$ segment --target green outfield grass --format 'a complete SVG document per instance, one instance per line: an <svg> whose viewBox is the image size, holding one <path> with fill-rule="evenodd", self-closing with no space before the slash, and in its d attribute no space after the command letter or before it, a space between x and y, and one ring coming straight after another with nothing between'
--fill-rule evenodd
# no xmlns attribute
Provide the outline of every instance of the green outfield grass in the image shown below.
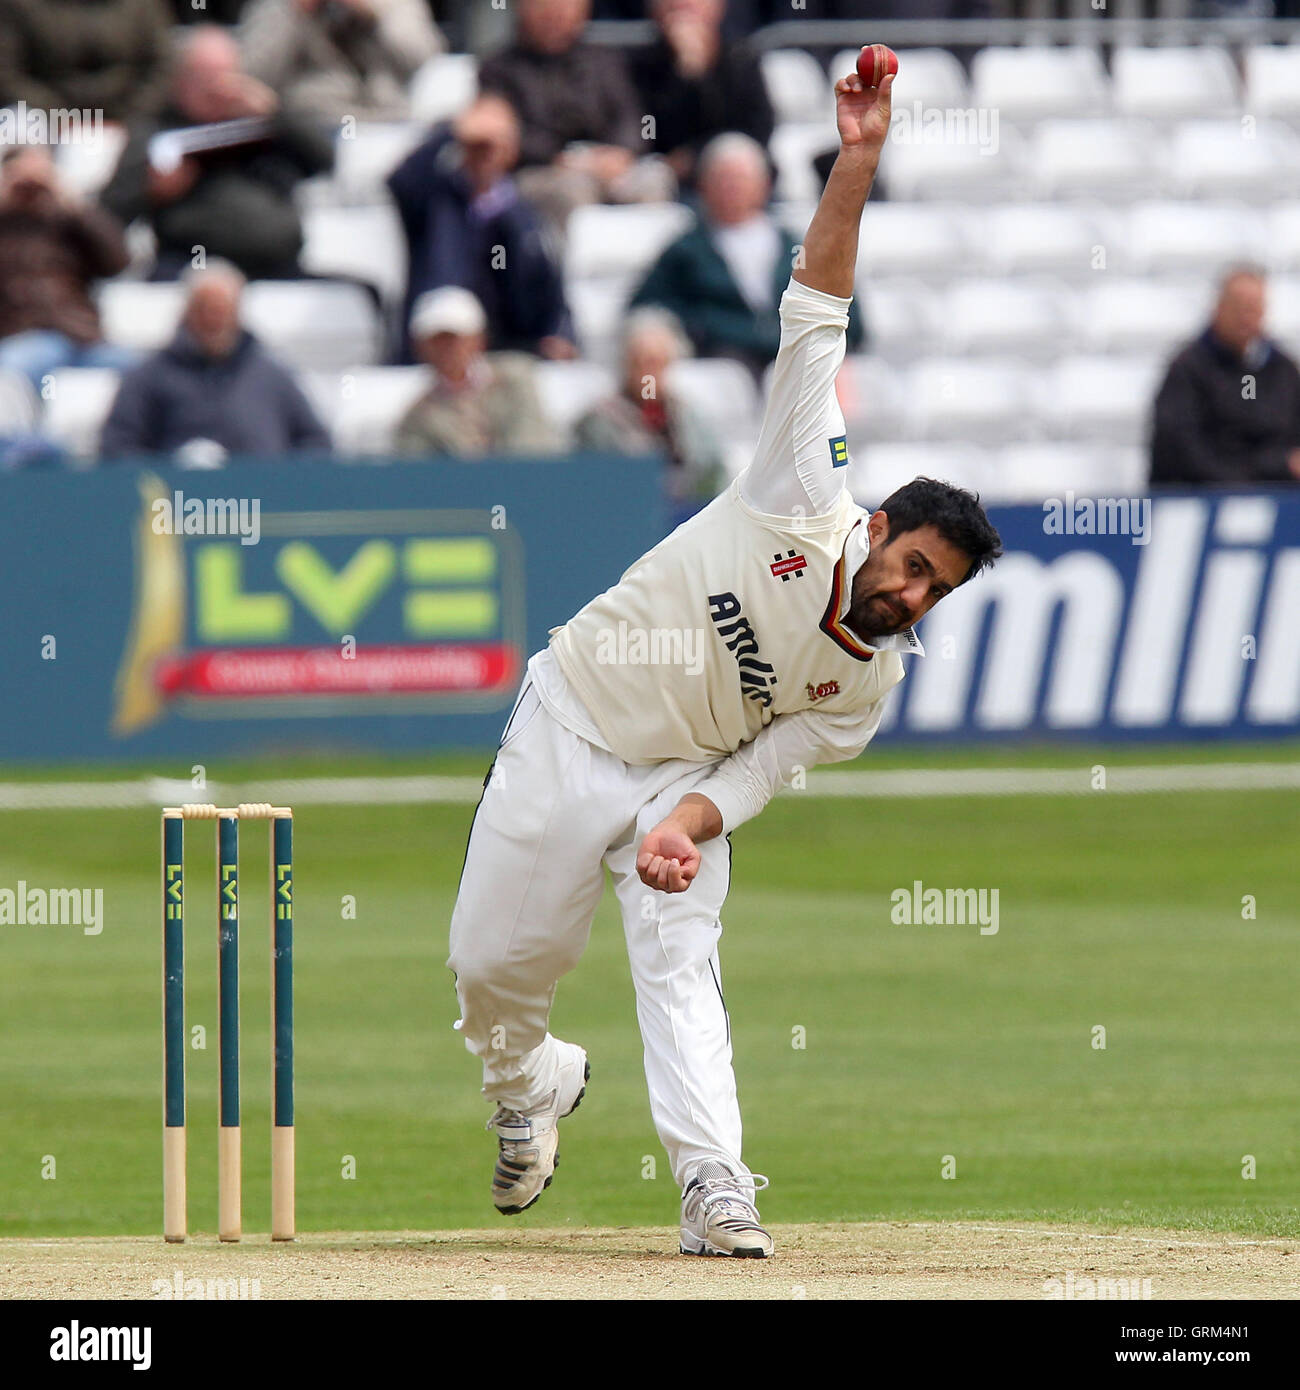
<svg viewBox="0 0 1300 1390"><path fill-rule="evenodd" d="M1293 791L1167 795L910 799L882 803L786 796L737 833L722 956L751 1165L773 1180L762 1209L772 1221L946 1218L1087 1219L1299 1237L1300 908L1296 890L1298 799ZM301 807L296 829L299 1224L305 1230L477 1227L497 1221L487 1195L493 1152L474 1064L450 1026L458 1013L445 961L447 928L472 807ZM0 885L103 888L107 926L94 938L72 928L0 926L0 1234L150 1234L160 1225L160 990L157 816L147 811L0 813ZM559 986L553 1029L589 1048L594 1078L582 1111L563 1127L561 1172L526 1224L671 1225L677 1196L650 1122L620 923L607 894L582 965ZM190 1058L191 1228L215 1227L216 1025L211 826L192 827L188 868L188 1016L209 1038ZM268 987L264 833L246 830L243 874L245 1229L265 1231L268 1218ZM1011 766L1300 758L1296 744L1207 749L969 749L939 754L884 747L855 766ZM928 887L998 888L1000 929L892 924L889 893L918 879ZM485 757L209 767L217 779L327 772L482 772ZM1254 1155L1258 1177L1242 1180L1243 1156ZM1257 901L1255 920L1242 919L1245 894ZM1106 1050L1091 1046L1095 1026L1106 1028ZM955 1158L956 1179L940 1176L945 1155Z"/></svg>

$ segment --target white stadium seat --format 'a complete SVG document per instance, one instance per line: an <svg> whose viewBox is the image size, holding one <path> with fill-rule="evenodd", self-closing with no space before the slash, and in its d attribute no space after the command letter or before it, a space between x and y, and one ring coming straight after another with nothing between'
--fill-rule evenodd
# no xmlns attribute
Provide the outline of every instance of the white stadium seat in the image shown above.
<svg viewBox="0 0 1300 1390"><path fill-rule="evenodd" d="M477 93L478 60L474 54L445 53L429 58L414 74L409 87L412 119L430 126L455 116L473 100Z"/></svg>
<svg viewBox="0 0 1300 1390"><path fill-rule="evenodd" d="M579 348L586 359L614 367L619 360L622 325L627 313L627 295L630 287L623 280L573 280L566 287L566 297L573 321Z"/></svg>
<svg viewBox="0 0 1300 1390"><path fill-rule="evenodd" d="M317 371L302 373L301 382L330 432L336 453L343 457L366 457L389 454L392 449L396 429L407 409L430 384L430 372L423 366L380 367L358 366L339 371Z"/></svg>
<svg viewBox="0 0 1300 1390"><path fill-rule="evenodd" d="M1300 270L1300 200L1276 204L1268 215L1268 231L1265 239L1267 264L1276 271Z"/></svg>
<svg viewBox="0 0 1300 1390"><path fill-rule="evenodd" d="M1296 189L1297 161L1294 132L1277 121L1261 120L1244 127L1240 117L1223 119L1188 121L1174 131L1170 166L1173 189L1179 196L1209 198L1237 197L1257 202L1272 202L1281 189Z"/></svg>
<svg viewBox="0 0 1300 1390"><path fill-rule="evenodd" d="M777 171L775 197L788 202L815 201L821 194L820 182L812 165L814 157L837 148L838 140L833 122L824 119L811 122L787 122L776 127L769 143L769 152Z"/></svg>
<svg viewBox="0 0 1300 1390"><path fill-rule="evenodd" d="M536 385L541 406L551 422L567 440L579 419L596 404L616 391L617 381L614 370L598 364L578 361L562 362L538 362L536 369Z"/></svg>
<svg viewBox="0 0 1300 1390"><path fill-rule="evenodd" d="M942 279L968 272L972 245L963 208L934 204L871 202L861 225L856 274L865 279L913 274L921 274L931 280Z"/></svg>
<svg viewBox="0 0 1300 1390"><path fill-rule="evenodd" d="M827 95L825 74L820 63L807 52L797 49L773 49L763 51L760 56L761 72L777 123L819 120L825 122L833 116L833 104Z"/></svg>
<svg viewBox="0 0 1300 1390"><path fill-rule="evenodd" d="M1281 342L1291 356L1300 356L1300 278L1279 276L1271 279L1268 285L1266 323L1268 331Z"/></svg>
<svg viewBox="0 0 1300 1390"><path fill-rule="evenodd" d="M1300 122L1300 46L1270 45L1247 48L1244 52L1245 78L1245 109L1256 115L1276 117Z"/></svg>
<svg viewBox="0 0 1300 1390"><path fill-rule="evenodd" d="M62 445L83 462L92 461L98 452L100 434L117 392L119 374L110 368L72 368L57 371L45 406L42 432Z"/></svg>
<svg viewBox="0 0 1300 1390"><path fill-rule="evenodd" d="M1145 446L1094 445L1054 442L1011 444L998 451L990 465L990 480L983 500L996 503L1033 503L1074 493L1079 497L1130 497L1145 491L1149 468Z"/></svg>
<svg viewBox="0 0 1300 1390"><path fill-rule="evenodd" d="M1242 205L1163 201L1135 204L1129 211L1123 249L1123 263L1136 272L1171 275L1185 273L1215 275L1234 261L1259 259L1264 250L1259 213Z"/></svg>
<svg viewBox="0 0 1300 1390"><path fill-rule="evenodd" d="M1092 351L1134 354L1168 353L1205 327L1214 290L1210 281L1157 282L1110 273L1099 274L1096 283L1081 293L1078 303L1078 330L1081 341Z"/></svg>
<svg viewBox="0 0 1300 1390"><path fill-rule="evenodd" d="M1040 373L1035 381L1038 392L1038 414L1045 436L1060 440L1108 441L1136 446L1141 443L1151 406L1167 365L1163 357L1124 357L1113 355L1068 356Z"/></svg>
<svg viewBox="0 0 1300 1390"><path fill-rule="evenodd" d="M1025 361L942 357L926 359L910 367L903 377L903 394L907 411L907 430L909 438L987 443L1030 438L1035 433L1031 378L1033 373Z"/></svg>
<svg viewBox="0 0 1300 1390"><path fill-rule="evenodd" d="M917 280L901 279L874 279L868 276L859 285L859 296L867 334L867 346L871 354L897 364L911 361L936 351L941 338L942 327L937 298L926 286Z"/></svg>
<svg viewBox="0 0 1300 1390"><path fill-rule="evenodd" d="M1117 200L1147 197L1159 189L1164 163L1163 142L1148 123L1103 119L1093 120L1054 120L1041 123L1034 132L1030 160L1033 186L1038 197L1050 199L1086 196Z"/></svg>
<svg viewBox="0 0 1300 1390"><path fill-rule="evenodd" d="M171 340L178 327L184 303L184 290L175 282L147 283L131 281L109 281L99 289L98 300L104 337L110 343L143 351L157 350Z"/></svg>
<svg viewBox="0 0 1300 1390"><path fill-rule="evenodd" d="M913 108L918 101L924 109L966 107L970 99L968 82L960 61L950 51L934 48L898 49L899 69L892 90L892 107L895 112ZM838 79L855 71L858 49L845 49L836 55L830 67L831 88Z"/></svg>
<svg viewBox="0 0 1300 1390"><path fill-rule="evenodd" d="M61 179L77 192L88 197L95 197L109 181L126 143L127 133L123 124L104 125L96 136L75 142L65 140L56 146L57 167Z"/></svg>
<svg viewBox="0 0 1300 1390"><path fill-rule="evenodd" d="M393 205L387 203L368 207L340 207L324 206L309 208L303 214L305 241L301 262L304 269L314 274L351 276L375 284L388 304L400 301L405 292L408 260L407 246L400 219Z"/></svg>
<svg viewBox="0 0 1300 1390"><path fill-rule="evenodd" d="M902 431L905 418L905 402L898 372L880 358L864 354L847 354L836 382L837 398L845 419L851 452L858 437L873 440L896 439Z"/></svg>
<svg viewBox="0 0 1300 1390"><path fill-rule="evenodd" d="M940 298L939 312L944 334L944 350L954 354L1023 354L1040 360L1063 350L1068 325L1063 287L1049 282L970 278L956 283Z"/></svg>
<svg viewBox="0 0 1300 1390"><path fill-rule="evenodd" d="M623 276L640 280L669 243L686 231L695 221L690 209L678 202L620 206L588 205L575 208L568 221L565 272L567 280L592 279Z"/></svg>
<svg viewBox="0 0 1300 1390"><path fill-rule="evenodd" d="M1165 120L1201 117L1210 111L1224 116L1238 110L1238 78L1228 49L1209 45L1203 47L1119 48L1112 58L1112 82L1116 110L1122 114Z"/></svg>
<svg viewBox="0 0 1300 1390"><path fill-rule="evenodd" d="M851 438L850 490L858 505L874 510L894 491L918 477L929 477L984 493L990 476L991 460L986 448L959 441L932 443L866 441L855 449Z"/></svg>
<svg viewBox="0 0 1300 1390"><path fill-rule="evenodd" d="M972 66L972 98L974 105L998 111L1001 119L1016 122L1034 121L1052 116L1105 114L1109 106L1110 94L1106 73L1096 49L1074 46L1053 47L1026 46L1022 47L987 47L976 54Z"/></svg>
<svg viewBox="0 0 1300 1390"><path fill-rule="evenodd" d="M881 175L892 200L961 200L973 203L996 203L1026 197L1028 186L1025 143L1016 130L1003 126L998 130L996 139L982 143L979 129L960 124L942 138L936 132L909 131L895 123L881 166Z"/></svg>
<svg viewBox="0 0 1300 1390"><path fill-rule="evenodd" d="M326 181L334 202L358 205L373 205L387 200L386 178L425 137L427 132L414 122L363 122L341 132L335 142L335 162L332 177Z"/></svg>
<svg viewBox="0 0 1300 1390"><path fill-rule="evenodd" d="M0 437L28 432L34 428L37 420L37 404L35 395L27 377L16 371L0 369Z"/></svg>
<svg viewBox="0 0 1300 1390"><path fill-rule="evenodd" d="M332 368L377 362L382 346L382 328L373 301L359 286L325 281L254 281L247 286L243 298L243 319L248 329L287 366L298 368Z"/></svg>
<svg viewBox="0 0 1300 1390"><path fill-rule="evenodd" d="M669 369L668 386L700 415L722 447L728 471L733 475L749 464L758 438L762 416L762 406L752 373L740 363L724 359L689 358L678 361Z"/></svg>
<svg viewBox="0 0 1300 1390"><path fill-rule="evenodd" d="M972 244L977 247L989 274L1047 274L1075 278L1092 274L1095 248L1106 242L1106 215L1095 210L1056 204L1014 204L977 213L970 229Z"/></svg>

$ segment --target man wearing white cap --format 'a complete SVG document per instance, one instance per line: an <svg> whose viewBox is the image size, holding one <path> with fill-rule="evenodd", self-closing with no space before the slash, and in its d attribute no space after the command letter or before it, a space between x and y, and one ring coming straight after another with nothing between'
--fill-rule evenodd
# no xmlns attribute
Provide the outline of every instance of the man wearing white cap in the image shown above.
<svg viewBox="0 0 1300 1390"><path fill-rule="evenodd" d="M537 392L532 359L524 353L485 353L487 321L480 301L467 289L448 285L422 295L413 306L409 329L415 356L432 370L434 382L406 413L396 431L395 448L400 454L478 456L490 453L548 453L557 451L563 443L542 411Z"/></svg>

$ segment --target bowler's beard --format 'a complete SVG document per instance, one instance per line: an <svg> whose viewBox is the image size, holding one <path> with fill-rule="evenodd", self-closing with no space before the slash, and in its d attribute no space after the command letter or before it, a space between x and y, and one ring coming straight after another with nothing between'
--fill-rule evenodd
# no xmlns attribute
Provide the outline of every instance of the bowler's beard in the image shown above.
<svg viewBox="0 0 1300 1390"><path fill-rule="evenodd" d="M855 578L850 606L845 619L847 626L866 642L903 632L913 624L910 613L895 596L882 594L874 588L873 576L867 573L868 560Z"/></svg>

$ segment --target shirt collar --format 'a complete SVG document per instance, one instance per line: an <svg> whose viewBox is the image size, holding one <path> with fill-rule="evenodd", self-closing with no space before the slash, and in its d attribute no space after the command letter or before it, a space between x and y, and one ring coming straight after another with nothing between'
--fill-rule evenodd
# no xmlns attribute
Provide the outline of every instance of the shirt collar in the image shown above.
<svg viewBox="0 0 1300 1390"><path fill-rule="evenodd" d="M868 557L870 548L867 526L860 521L851 530L844 547L844 559L847 581L843 588L837 617L843 621L851 605L852 595L852 582L858 570ZM925 656L924 649L913 628L909 627L900 633L878 637L869 641L859 638L863 646L874 651L893 650L920 656Z"/></svg>

